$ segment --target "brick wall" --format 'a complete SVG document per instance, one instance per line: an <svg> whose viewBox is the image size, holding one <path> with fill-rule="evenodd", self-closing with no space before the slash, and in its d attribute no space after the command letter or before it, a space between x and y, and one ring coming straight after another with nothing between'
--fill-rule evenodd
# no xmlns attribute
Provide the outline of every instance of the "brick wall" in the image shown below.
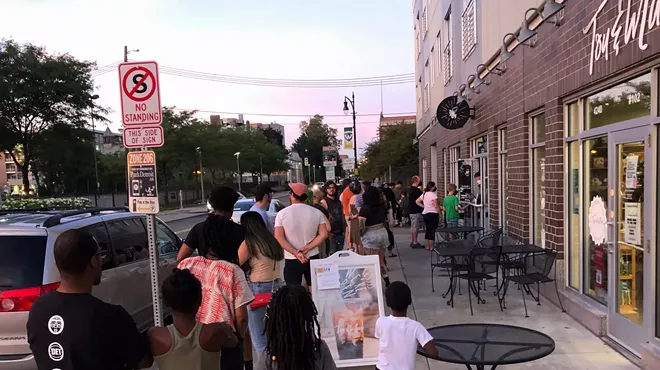
<svg viewBox="0 0 660 370"><path fill-rule="evenodd" d="M450 174L444 172L450 146L460 145L461 157L467 159L470 139L487 134L489 156L489 197L491 227L499 224L498 157L498 128L506 127L509 175L506 186L508 194L507 211L509 234L528 240L530 233L530 175L529 118L536 113L545 113L546 173L546 246L563 252L564 236L564 129L563 105L577 94L589 93L595 89L612 85L623 79L629 78L641 71L649 71L652 65L660 66L660 27L656 26L648 33L648 18L655 20L654 13L648 12L644 39L648 46L646 50L640 51L636 37L626 45L624 41L626 14L621 17L620 53L616 56L610 39L608 59L602 58L594 64L593 75L589 74L592 43L592 33L583 34L602 1L567 1L560 27L545 23L539 28L536 47L519 46L511 59L506 62L506 73L500 76L491 73L487 78L492 84L479 87L481 93L473 96L469 102L476 110L476 119L469 121L463 129L449 131L436 124L420 140L420 167L423 159L430 157L430 145L437 143L439 155L447 148L447 156L438 157L439 193L444 194L444 185ZM599 16L596 32L601 33L612 27L619 13L617 0L607 0ZM631 0L631 12L638 12L640 2L655 3L660 10L660 0ZM627 0L623 0L624 11L627 7Z"/></svg>

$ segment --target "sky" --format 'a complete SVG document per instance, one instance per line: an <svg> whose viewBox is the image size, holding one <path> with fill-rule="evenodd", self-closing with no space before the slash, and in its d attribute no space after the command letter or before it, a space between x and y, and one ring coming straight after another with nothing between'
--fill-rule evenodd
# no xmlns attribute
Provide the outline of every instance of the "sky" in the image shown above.
<svg viewBox="0 0 660 370"><path fill-rule="evenodd" d="M413 19L410 0L338 0L332 1L274 0L112 0L0 0L0 36L45 46L51 53L68 53L80 59L95 61L100 68L123 60L123 45L140 51L130 53L129 59L140 61L155 60L162 66L223 75L285 79L321 79L369 77L414 73ZM298 123L313 114L327 115L325 121L342 134L343 128L352 124L351 117L342 115L343 97L354 91L357 114L376 114L357 118L357 142L360 149L376 138L379 114L415 114L415 88L413 83L382 86L364 87L350 87L315 89L250 86L205 81L160 73L162 106L200 110L199 117L207 120L212 113L225 117L237 117L236 113L243 113L246 120L265 123L276 122L285 125L286 145L290 146L299 134ZM118 73L113 67L95 79L100 104L115 111L109 115L111 129L117 132L121 125ZM252 115L248 113L273 114L278 116Z"/></svg>

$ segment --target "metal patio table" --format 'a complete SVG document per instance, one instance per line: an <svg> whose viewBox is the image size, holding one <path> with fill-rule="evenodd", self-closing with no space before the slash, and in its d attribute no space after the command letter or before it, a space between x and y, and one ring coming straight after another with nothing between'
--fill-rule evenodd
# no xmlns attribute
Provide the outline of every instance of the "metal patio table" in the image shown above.
<svg viewBox="0 0 660 370"><path fill-rule="evenodd" d="M555 350L555 341L546 334L531 329L508 325L480 323L469 323L435 327L428 330L433 338L432 342L438 350L438 357L430 357L422 347L418 348L417 353L425 357L445 362L465 365L468 369L485 370L488 365L491 370L495 370L498 366L530 362L547 356Z"/></svg>

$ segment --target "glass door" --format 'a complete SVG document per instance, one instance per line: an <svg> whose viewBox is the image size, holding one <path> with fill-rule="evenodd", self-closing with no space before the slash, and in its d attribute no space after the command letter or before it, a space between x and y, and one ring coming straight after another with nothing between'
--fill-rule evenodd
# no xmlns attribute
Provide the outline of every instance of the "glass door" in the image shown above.
<svg viewBox="0 0 660 370"><path fill-rule="evenodd" d="M646 144L648 129L629 130L611 133L609 143L609 169L608 193L609 198L608 217L608 253L611 260L609 264L609 285L608 304L609 310L608 329L609 335L634 352L639 354L641 342L645 342L646 334L643 324L651 318L644 313L645 301L652 298L649 294L645 294L644 284L648 282L650 259L647 248L648 242L646 212L644 202L645 190L650 188L646 174L646 169L651 169L649 148Z"/></svg>

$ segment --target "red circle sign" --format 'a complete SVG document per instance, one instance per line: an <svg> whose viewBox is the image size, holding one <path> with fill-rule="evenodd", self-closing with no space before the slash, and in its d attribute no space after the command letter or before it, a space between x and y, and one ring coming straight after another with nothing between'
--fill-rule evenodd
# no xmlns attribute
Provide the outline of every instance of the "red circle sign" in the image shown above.
<svg viewBox="0 0 660 370"><path fill-rule="evenodd" d="M122 86L123 91L126 96L130 99L137 102L142 102L147 100L152 97L156 89L156 81L154 75L151 71L144 67L138 66L139 67L134 67L128 70L124 76ZM144 73L140 80L129 90L127 85L128 77L135 72L144 72ZM142 97L135 96L138 89L142 84L145 84L148 91L146 95ZM150 87L146 82L150 77L152 82Z"/></svg>

